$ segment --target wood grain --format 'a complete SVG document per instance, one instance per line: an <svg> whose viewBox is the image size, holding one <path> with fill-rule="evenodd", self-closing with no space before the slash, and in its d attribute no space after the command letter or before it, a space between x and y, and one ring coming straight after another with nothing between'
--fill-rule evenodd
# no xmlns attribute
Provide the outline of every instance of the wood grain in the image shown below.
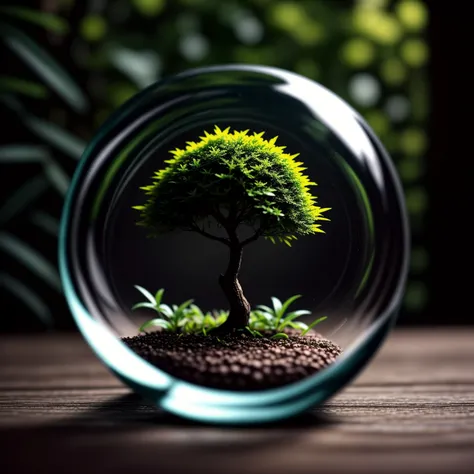
<svg viewBox="0 0 474 474"><path fill-rule="evenodd" d="M131 393L103 367L78 335L49 335L0 338L0 473L36 472L61 473L90 472L138 473L197 472L226 474L241 473L391 473L474 473L474 328L428 330L398 330L393 333L373 362L354 383L324 406L296 419L264 427L231 428L199 425L161 412Z"/></svg>

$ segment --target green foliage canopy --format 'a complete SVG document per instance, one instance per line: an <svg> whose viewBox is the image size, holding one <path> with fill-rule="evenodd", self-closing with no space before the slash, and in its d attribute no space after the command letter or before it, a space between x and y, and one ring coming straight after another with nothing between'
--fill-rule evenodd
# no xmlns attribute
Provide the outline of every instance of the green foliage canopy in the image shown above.
<svg viewBox="0 0 474 474"><path fill-rule="evenodd" d="M152 184L142 187L149 199L144 205L133 206L141 215L138 224L147 227L153 235L176 229L198 232L208 237L230 244L230 240L211 235L206 229L208 218L214 218L232 237L240 224L251 226L255 232L254 236L240 243L245 244L260 236L269 237L273 242L277 239L289 245L298 236L325 232L317 222L330 220L322 215L329 209L316 206L316 197L310 193L309 188L316 185L304 173L303 163L296 161L297 154L290 155L284 152L285 147L276 145L277 136L267 141L263 137L264 132L249 134L248 130L231 132L230 127L223 130L216 126L213 133L205 132L198 142L188 142L185 149L176 149L170 152L174 156L166 162L168 166L154 173Z"/></svg>

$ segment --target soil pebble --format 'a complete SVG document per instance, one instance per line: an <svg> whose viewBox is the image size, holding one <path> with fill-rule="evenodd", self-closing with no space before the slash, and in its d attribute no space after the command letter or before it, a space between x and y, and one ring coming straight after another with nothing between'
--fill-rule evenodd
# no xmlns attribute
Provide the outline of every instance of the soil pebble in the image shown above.
<svg viewBox="0 0 474 474"><path fill-rule="evenodd" d="M155 366L175 377L198 385L225 390L241 391L260 390L278 387L301 380L323 369L333 363L343 350L338 345L316 333L301 336L296 332L288 331L288 339L271 339L272 332L264 332L262 337L254 337L244 332L237 332L223 336L178 334L161 331L121 339L137 354Z"/></svg>

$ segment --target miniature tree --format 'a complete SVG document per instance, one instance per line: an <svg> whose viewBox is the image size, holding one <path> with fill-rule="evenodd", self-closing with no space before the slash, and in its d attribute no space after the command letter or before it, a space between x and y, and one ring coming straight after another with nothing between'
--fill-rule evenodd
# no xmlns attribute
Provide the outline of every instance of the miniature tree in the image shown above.
<svg viewBox="0 0 474 474"><path fill-rule="evenodd" d="M281 242L291 246L292 241L300 236L324 232L316 221L330 220L322 215L329 209L316 206L316 197L309 192L309 187L315 185L303 172L302 163L296 161L297 154L291 155L284 152L285 147L275 145L277 137L265 141L262 133L248 134L248 130L230 132L229 128L222 130L216 126L213 134L206 132L199 142L188 142L185 149L176 149L170 152L174 156L166 162L167 166L155 173L151 184L142 188L148 197L146 204L133 207L140 212L139 224L149 229L151 237L175 229L196 232L208 238L226 245L229 249L229 262L225 273L220 275L219 283L230 305L228 318L221 328L223 332L246 327L251 309L238 279L244 247L260 237L266 237L274 243ZM240 235L245 225L254 232L243 239ZM224 235L218 235L217 227L225 231Z"/></svg>

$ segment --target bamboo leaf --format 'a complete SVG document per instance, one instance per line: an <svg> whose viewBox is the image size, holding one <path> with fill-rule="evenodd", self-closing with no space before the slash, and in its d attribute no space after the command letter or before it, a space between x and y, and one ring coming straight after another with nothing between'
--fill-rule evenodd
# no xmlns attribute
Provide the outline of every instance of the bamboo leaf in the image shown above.
<svg viewBox="0 0 474 474"><path fill-rule="evenodd" d="M56 237L58 236L59 228L59 221L54 217L42 211L36 211L31 217L31 221L40 228L44 231Z"/></svg>
<svg viewBox="0 0 474 474"><path fill-rule="evenodd" d="M58 273L55 267L49 262L38 252L27 244L14 236L3 231L0 235L0 247L4 252L9 254L14 258L22 263L26 267L58 291L61 291L61 285Z"/></svg>
<svg viewBox="0 0 474 474"><path fill-rule="evenodd" d="M81 156L85 148L85 142L79 138L66 131L57 125L38 118L37 117L29 116L25 121L28 127L41 138L42 138L61 151L75 159L79 159Z"/></svg>
<svg viewBox="0 0 474 474"><path fill-rule="evenodd" d="M41 162L49 158L49 153L45 147L33 145L11 144L0 147L0 163L11 163L15 164L20 163L30 163Z"/></svg>
<svg viewBox="0 0 474 474"><path fill-rule="evenodd" d="M10 96L2 97L2 99L5 104L19 115L25 126L31 130L36 135L59 150L76 160L80 158L85 148L85 142L79 138L66 131L57 125L39 118L27 112L20 101Z"/></svg>
<svg viewBox="0 0 474 474"><path fill-rule="evenodd" d="M43 85L35 82L25 80L20 78L12 77L0 76L0 90L4 92L15 93L21 94L29 97L41 99L45 98L49 96L49 92L47 88Z"/></svg>
<svg viewBox="0 0 474 474"><path fill-rule="evenodd" d="M82 113L88 109L88 102L84 94L74 81L45 50L40 47L24 33L9 24L0 23L0 33L6 45L22 59L34 72L75 110Z"/></svg>
<svg viewBox="0 0 474 474"><path fill-rule="evenodd" d="M144 88L156 81L160 67L159 57L152 51L135 51L118 45L109 49L108 53L109 59L113 66L130 79L134 84L140 88Z"/></svg>
<svg viewBox="0 0 474 474"><path fill-rule="evenodd" d="M40 297L23 283L10 275L4 274L0 274L0 285L17 297L21 301L30 308L33 313L48 327L53 327L53 319L49 308Z"/></svg>
<svg viewBox="0 0 474 474"><path fill-rule="evenodd" d="M63 196L65 196L70 184L70 180L68 176L60 166L53 160L49 158L44 164L44 170L47 177L49 181L58 192Z"/></svg>
<svg viewBox="0 0 474 474"><path fill-rule="evenodd" d="M48 189L48 182L44 176L38 176L28 181L21 186L5 201L0 209L0 224L3 225L16 215L22 211L31 203L37 199Z"/></svg>
<svg viewBox="0 0 474 474"><path fill-rule="evenodd" d="M66 20L52 13L32 9L23 7L14 7L10 6L0 8L0 12L40 26L52 32L59 34L66 34L69 30L69 26Z"/></svg>

